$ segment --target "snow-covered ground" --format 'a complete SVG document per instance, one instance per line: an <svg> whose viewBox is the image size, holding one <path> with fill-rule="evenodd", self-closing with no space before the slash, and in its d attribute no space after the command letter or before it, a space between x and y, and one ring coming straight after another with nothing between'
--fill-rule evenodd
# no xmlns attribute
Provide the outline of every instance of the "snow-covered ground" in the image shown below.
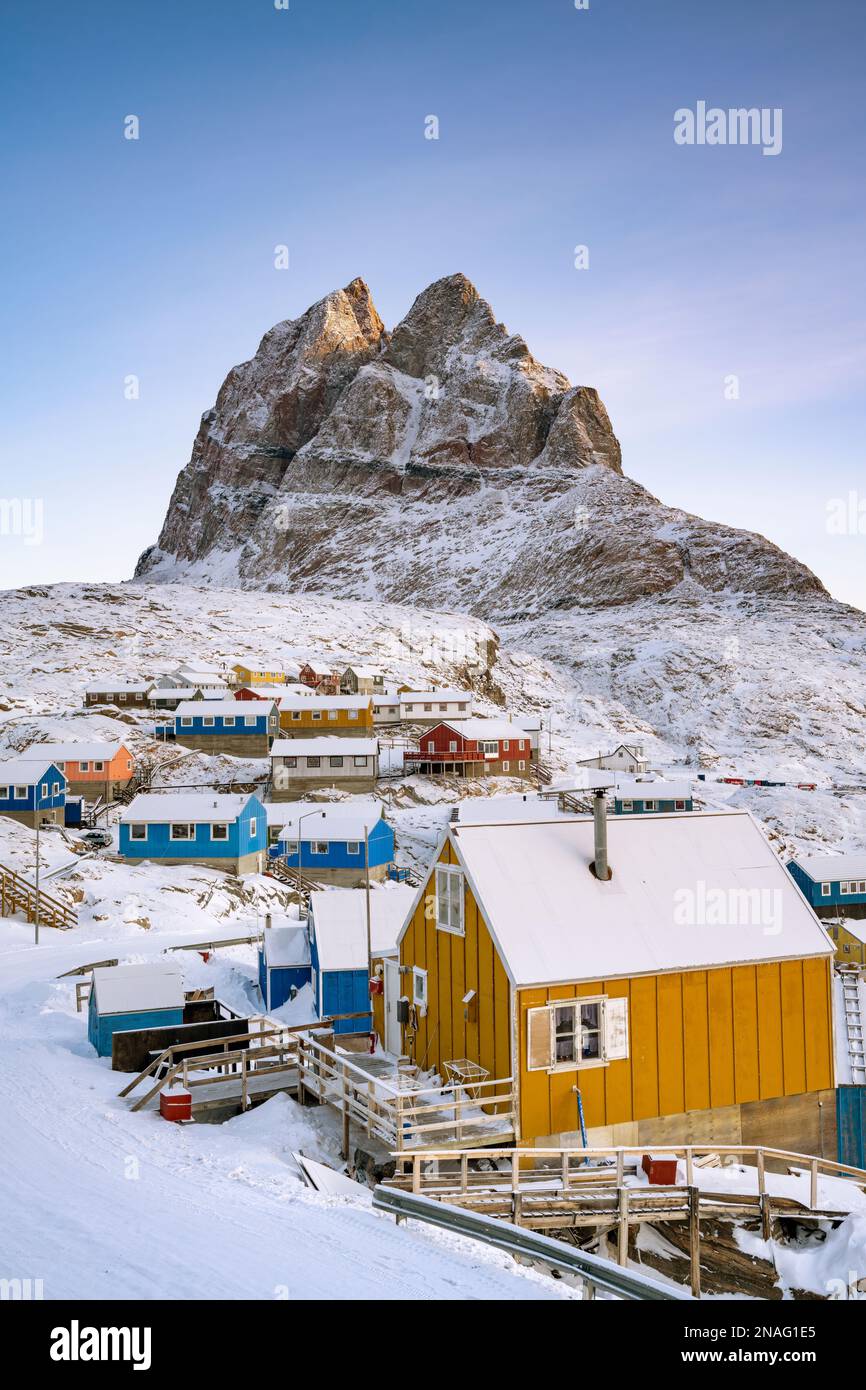
<svg viewBox="0 0 866 1390"><path fill-rule="evenodd" d="M134 584L57 586L0 594L0 651L9 684L0 690L0 758L38 741L124 737L137 756L156 764L155 787L263 781L265 761L203 755L155 742L153 712L95 715L82 710L83 687L100 676L156 675L185 661L217 662L250 656L265 668L289 655L375 663L396 680L474 685L481 713L542 713L543 753L555 774L569 774L577 760L630 736L644 743L653 768L682 777L704 769L709 780L697 785L702 804L748 806L763 821L779 851L866 848L866 740L864 632L859 617L841 618L831 637L817 631L808 602L783 614L789 645L779 645L780 619L762 619L739 604L710 599L687 620L676 606L661 633L659 603L510 622L496 634L477 619L386 605L305 597ZM370 1212L367 1197L323 1197L302 1186L290 1156L294 1148L327 1162L336 1159L335 1137L327 1112L301 1111L285 1096L223 1125L176 1128L150 1114L133 1116L118 1098L119 1079L87 1044L84 1015L75 1015L73 983L55 978L64 969L98 959L144 960L177 943L245 935L296 910L293 890L266 876L234 880L208 868L124 865L111 850L83 856L75 836L56 829L41 835L41 865L47 888L75 899L80 925L64 935L45 929L37 949L25 924L0 918L0 1102L5 1124L0 1186L6 1276L44 1278L46 1297L540 1298L569 1296L564 1286L520 1271L504 1258L417 1228L397 1227ZM413 776L384 782L379 793L397 830L399 862L421 868L448 821L455 798L515 792L524 784L510 779L453 785ZM189 984L215 983L218 995L240 1011L257 1010L255 951L242 945L220 950L206 965L196 953L178 953ZM0 816L0 861L33 878L34 833ZM792 781L816 781L819 790L733 788L713 780L725 773L781 773ZM841 1264L863 1242L859 1226L834 1242ZM829 1240L813 1276L825 1277ZM790 1271L790 1287L812 1287Z"/></svg>

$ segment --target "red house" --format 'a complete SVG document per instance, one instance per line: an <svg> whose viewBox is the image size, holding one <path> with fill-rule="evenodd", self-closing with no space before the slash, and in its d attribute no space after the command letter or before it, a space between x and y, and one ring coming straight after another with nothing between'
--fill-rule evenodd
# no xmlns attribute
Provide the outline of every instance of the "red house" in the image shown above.
<svg viewBox="0 0 866 1390"><path fill-rule="evenodd" d="M341 672L333 670L323 663L312 661L304 664L301 668L299 675L300 682L316 690L320 695L334 695L339 693L341 678Z"/></svg>
<svg viewBox="0 0 866 1390"><path fill-rule="evenodd" d="M505 776L530 777L531 745L529 734L518 726L502 720L470 718L450 723L444 722L434 725L421 736L419 749L404 751L404 765L411 770L430 775L453 773L460 776Z"/></svg>

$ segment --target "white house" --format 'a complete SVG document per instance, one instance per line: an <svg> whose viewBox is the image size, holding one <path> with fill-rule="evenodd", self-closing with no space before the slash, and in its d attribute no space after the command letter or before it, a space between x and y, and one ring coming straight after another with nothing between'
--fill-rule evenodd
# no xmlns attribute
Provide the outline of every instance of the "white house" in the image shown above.
<svg viewBox="0 0 866 1390"><path fill-rule="evenodd" d="M634 774L647 772L649 763L644 754L643 745L633 742L629 744L620 744L609 753L599 752L596 756L578 761L577 767L604 769Z"/></svg>
<svg viewBox="0 0 866 1390"><path fill-rule="evenodd" d="M274 800L283 800L296 797L298 793L319 787L333 787L357 792L372 791L379 772L379 744L376 738L339 735L330 737L275 739L271 749L272 796Z"/></svg>
<svg viewBox="0 0 866 1390"><path fill-rule="evenodd" d="M473 696L471 692L448 689L434 689L423 691L405 691L400 696L400 721L412 723L435 724L444 720L469 718L473 711Z"/></svg>

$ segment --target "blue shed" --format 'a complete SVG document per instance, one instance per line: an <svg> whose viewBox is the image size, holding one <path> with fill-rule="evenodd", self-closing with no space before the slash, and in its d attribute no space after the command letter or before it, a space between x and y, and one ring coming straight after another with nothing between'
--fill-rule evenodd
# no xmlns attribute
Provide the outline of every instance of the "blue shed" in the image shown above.
<svg viewBox="0 0 866 1390"><path fill-rule="evenodd" d="M367 1018L339 1020L333 1028L336 1034L369 1031L371 1027L367 940L366 893L363 888L314 890L310 895L309 924L312 976L317 1013L320 1018L349 1013L367 1013ZM397 939L417 892L412 887L394 882L370 890L372 953L374 959L397 955Z"/></svg>
<svg viewBox="0 0 866 1390"><path fill-rule="evenodd" d="M791 858L787 866L789 871L812 907L819 912L823 909L834 909L833 915L852 909L855 916L866 916L866 852L841 855L823 855Z"/></svg>
<svg viewBox="0 0 866 1390"><path fill-rule="evenodd" d="M0 762L0 813L30 826L48 821L63 825L67 782L64 772L51 760L36 757L32 749L27 757Z"/></svg>
<svg viewBox="0 0 866 1390"><path fill-rule="evenodd" d="M288 925L266 927L259 951L259 985L266 1011L277 1009L289 999L293 989L298 990L311 981L311 957L307 926L302 923Z"/></svg>
<svg viewBox="0 0 866 1390"><path fill-rule="evenodd" d="M95 968L92 973L88 1015L88 1038L100 1056L111 1056L112 1038L114 1032L182 1024L184 1012L184 993L182 976L175 967L158 962L154 963Z"/></svg>
<svg viewBox="0 0 866 1390"><path fill-rule="evenodd" d="M617 779L613 792L613 814L619 815L656 814L694 811L694 804L691 786L687 783L667 782L661 780L628 782Z"/></svg>
<svg viewBox="0 0 866 1390"><path fill-rule="evenodd" d="M291 813L284 816L283 827L269 852L289 868L300 868L303 873L318 881L346 887L360 886L365 880L365 832L369 857L370 880L380 881L386 878L389 865L394 861L395 845L394 829L384 818L381 804L374 801L360 801L318 806L308 802L292 803Z"/></svg>
<svg viewBox="0 0 866 1390"><path fill-rule="evenodd" d="M145 793L135 797L122 813L119 829L119 851L126 859L139 862L146 860L158 863L200 863L238 874L261 871L264 866L267 832L264 806L255 794L177 793Z"/></svg>

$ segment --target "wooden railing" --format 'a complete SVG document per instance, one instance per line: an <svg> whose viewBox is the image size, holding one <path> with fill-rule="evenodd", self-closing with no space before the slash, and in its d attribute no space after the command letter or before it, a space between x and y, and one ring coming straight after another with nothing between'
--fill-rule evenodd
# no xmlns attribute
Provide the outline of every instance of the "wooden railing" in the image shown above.
<svg viewBox="0 0 866 1390"><path fill-rule="evenodd" d="M37 894L35 885L7 866L0 864L0 916L8 916L16 912L23 912L28 922L35 923L37 914ZM40 925L64 930L77 926L77 913L73 907L40 889L38 894L39 920Z"/></svg>
<svg viewBox="0 0 866 1390"><path fill-rule="evenodd" d="M350 1120L397 1151L424 1149L427 1144L461 1144L467 1141L484 1142L488 1134L491 1142L507 1142L514 1132L514 1090L512 1077L452 1085L448 1087L418 1087L408 1068L398 1069L393 1081L375 1074L309 1035L299 1041L303 1085L321 1101L334 1105L343 1112L345 1141Z"/></svg>
<svg viewBox="0 0 866 1390"><path fill-rule="evenodd" d="M630 1226L646 1222L688 1221L689 1228L689 1264L692 1293L700 1296L700 1219L723 1216L759 1219L764 1240L771 1238L773 1215L818 1219L845 1214L844 1203L821 1208L820 1177L842 1178L866 1193L866 1170L817 1157L761 1146L686 1146L650 1145L599 1149L521 1148L430 1149L417 1152L394 1151L398 1169L386 1185L537 1230L588 1228L616 1233L618 1263L627 1264ZM657 1156L674 1158L685 1163L685 1183L625 1185L626 1157L638 1158L648 1151ZM788 1174L808 1178L808 1199L771 1192L767 1183L768 1164L777 1164ZM724 1158L752 1159L754 1187L743 1191L742 1172L726 1187ZM701 1168L707 1176L702 1188L695 1177ZM720 1176L717 1188L707 1181L714 1172ZM485 1172L472 1166L479 1160L485 1160ZM707 1158L721 1166L707 1169Z"/></svg>

